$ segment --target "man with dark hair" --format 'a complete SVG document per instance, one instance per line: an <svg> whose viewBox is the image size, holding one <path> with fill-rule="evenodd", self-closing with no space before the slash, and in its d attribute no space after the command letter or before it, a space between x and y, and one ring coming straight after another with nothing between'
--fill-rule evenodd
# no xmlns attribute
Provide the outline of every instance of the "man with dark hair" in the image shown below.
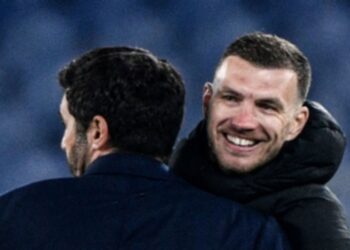
<svg viewBox="0 0 350 250"><path fill-rule="evenodd" d="M344 152L345 138L338 124L328 112L317 103L305 101L311 83L311 68L307 59L295 45L274 35L259 33L253 33L241 37L232 43L226 50L216 70L213 83L207 83L204 88L203 101L204 119L190 135L180 143L174 153L170 163L175 173L195 185L214 194L226 197L275 216L285 230L293 248L298 250L325 249L329 250L350 249L350 236L342 206L335 196L325 185L337 170Z"/></svg>
<svg viewBox="0 0 350 250"><path fill-rule="evenodd" d="M75 60L59 73L59 79L64 91L60 111L65 127L65 131L61 146L65 151L73 174L81 178L67 178L45 181L29 185L7 194L0 198L0 250L41 249L75 249L153 249L262 249L286 249L283 237L276 222L271 218L227 200L213 196L197 189L171 174L165 164L170 154L182 120L184 100L184 87L180 76L169 63L156 57L146 50L126 47L96 49Z"/></svg>
<svg viewBox="0 0 350 250"><path fill-rule="evenodd" d="M77 128L78 144L70 150L66 148L69 129L66 129L66 133L62 140L62 148L66 149L68 162L70 163L74 175L79 176L84 173L86 166L95 159L86 159L85 153L86 149L86 135L91 124L98 126L104 123L98 119L103 117L107 121L109 135L108 142L108 152L117 148L122 151L138 153L154 156L165 161L171 153L182 120L184 100L184 90L180 76L168 63L159 60L145 50L128 48L102 48L82 56L79 60L73 62L59 73L59 80L61 85L65 90L65 95L62 102L63 107L68 102L69 113L76 119Z"/></svg>

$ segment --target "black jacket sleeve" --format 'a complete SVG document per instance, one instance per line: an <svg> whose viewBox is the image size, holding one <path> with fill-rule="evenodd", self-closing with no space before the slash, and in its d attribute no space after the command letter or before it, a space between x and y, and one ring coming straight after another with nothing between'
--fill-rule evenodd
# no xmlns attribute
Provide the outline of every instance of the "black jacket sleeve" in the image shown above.
<svg viewBox="0 0 350 250"><path fill-rule="evenodd" d="M327 187L320 185L308 185L287 190L277 193L270 197L269 196L256 200L248 205L259 209L274 214L281 225L284 229L292 245L293 249L302 250L350 250L350 233L346 221L344 209L336 197Z"/></svg>

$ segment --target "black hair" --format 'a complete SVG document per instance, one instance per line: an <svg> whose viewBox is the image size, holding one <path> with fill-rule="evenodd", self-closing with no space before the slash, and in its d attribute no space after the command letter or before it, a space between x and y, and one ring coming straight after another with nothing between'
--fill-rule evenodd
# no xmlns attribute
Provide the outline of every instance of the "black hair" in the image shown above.
<svg viewBox="0 0 350 250"><path fill-rule="evenodd" d="M174 67L164 60L159 59L148 51L140 48L124 47L106 47L93 50L74 60L59 73L59 82L64 89L68 104L68 109L75 119L78 126L86 132L94 116L101 115L106 119L110 134L110 144L118 150L145 154L165 158L169 156L182 122L184 103L184 86L181 77Z"/></svg>
<svg viewBox="0 0 350 250"><path fill-rule="evenodd" d="M298 87L299 97L301 101L305 101L311 84L311 67L307 58L295 45L288 41L275 35L258 32L254 32L240 37L227 47L220 61L219 66L229 56L237 56L257 66L268 68L284 68L293 70L297 74L298 82Z"/></svg>

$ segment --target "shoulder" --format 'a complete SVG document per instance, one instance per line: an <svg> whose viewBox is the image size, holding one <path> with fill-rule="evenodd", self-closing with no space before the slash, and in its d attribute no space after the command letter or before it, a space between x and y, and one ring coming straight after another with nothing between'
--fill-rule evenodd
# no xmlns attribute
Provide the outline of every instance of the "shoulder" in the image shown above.
<svg viewBox="0 0 350 250"><path fill-rule="evenodd" d="M286 189L276 194L279 196L282 203L285 203L289 208L289 206L293 207L297 204L311 205L316 203L324 205L314 209L320 209L324 206L327 207L332 206L341 208L342 205L336 196L327 186L323 185L313 184L309 184L311 185L307 185Z"/></svg>
<svg viewBox="0 0 350 250"><path fill-rule="evenodd" d="M3 210L6 208L8 209L16 207L16 204L20 203L22 204L26 202L34 203L38 201L46 200L48 198L53 199L55 196L55 192L62 192L71 186L70 183L74 184L74 178L61 178L59 179L45 180L26 185L13 190L8 192L4 194L0 197L0 209Z"/></svg>
<svg viewBox="0 0 350 250"><path fill-rule="evenodd" d="M37 193L44 189L50 189L48 190L54 189L59 186L69 185L69 183L75 182L75 178L71 178L67 177L69 178L60 178L44 180L36 182L31 183L17 188L9 191L3 194L2 194L1 198L9 196L15 196L25 194L29 194L33 192Z"/></svg>
<svg viewBox="0 0 350 250"><path fill-rule="evenodd" d="M284 215L289 213L300 209L300 212L307 214L316 211L321 211L325 210L327 212L337 211L343 213L342 206L340 202L336 196L327 186L323 185L314 184L310 184L297 187L289 188L283 190L269 195L264 196L254 200L248 204L250 206L266 212L271 213L275 215L283 214ZM335 210L328 211L330 208L334 208Z"/></svg>
<svg viewBox="0 0 350 250"><path fill-rule="evenodd" d="M278 219L288 236L293 245L297 249L349 249L350 245L350 232L348 227L344 210L340 202L330 189L323 185L313 185L307 185L288 189L260 199L252 202L252 206L259 208L267 204L271 207L263 207Z"/></svg>
<svg viewBox="0 0 350 250"><path fill-rule="evenodd" d="M111 190L116 178L107 175L105 176L89 176L77 178L72 177L51 179L35 182L13 190L6 193L0 196L0 209L3 209L4 204L9 203L22 202L23 204L26 202L33 204L36 202L38 204L46 204L48 200L59 202L63 202L75 199L79 200L88 199L93 199L93 195L98 195L102 193L106 190ZM84 194L92 194L89 196Z"/></svg>
<svg viewBox="0 0 350 250"><path fill-rule="evenodd" d="M66 183L70 183L72 179L57 179L55 180L47 180L38 182L21 187L5 194L0 197L0 235L2 235L13 230L15 232L25 232L29 228L36 228L46 221L41 219L42 218L49 219L47 215L51 212L57 214L57 211L64 208L62 199L68 195L62 195L64 193L69 194L64 187L67 187ZM26 221L25 225L23 225L23 221Z"/></svg>

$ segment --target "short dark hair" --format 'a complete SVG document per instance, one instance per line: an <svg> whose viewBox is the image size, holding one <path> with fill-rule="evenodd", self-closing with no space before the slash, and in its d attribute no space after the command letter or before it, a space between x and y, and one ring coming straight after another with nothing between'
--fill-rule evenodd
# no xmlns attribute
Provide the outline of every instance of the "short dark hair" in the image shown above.
<svg viewBox="0 0 350 250"><path fill-rule="evenodd" d="M297 48L297 46L286 40L275 35L258 32L254 32L240 37L227 47L220 61L219 66L229 56L237 56L257 66L267 68L284 68L293 70L297 74L298 82L298 87L299 97L302 102L306 99L311 83L311 67L309 62L305 55Z"/></svg>
<svg viewBox="0 0 350 250"><path fill-rule="evenodd" d="M102 115L108 123L110 135L110 144L122 151L139 153L167 158L170 154L182 122L184 105L184 86L180 75L167 61L158 58L146 50L140 48L124 47L106 47L93 50L74 60L67 66L59 72L59 83L64 88L69 111L76 120L77 125L86 131L95 115Z"/></svg>

